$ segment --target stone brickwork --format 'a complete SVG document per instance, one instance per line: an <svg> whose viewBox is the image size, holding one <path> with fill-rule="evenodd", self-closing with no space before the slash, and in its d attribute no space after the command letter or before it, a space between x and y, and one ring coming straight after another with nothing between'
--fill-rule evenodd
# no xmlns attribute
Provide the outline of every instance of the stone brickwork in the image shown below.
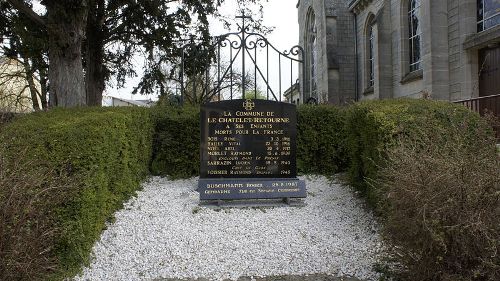
<svg viewBox="0 0 500 281"><path fill-rule="evenodd" d="M297 5L298 10L299 32L300 33L299 44L305 47L307 54L306 26L308 13L312 11L315 13L318 40L316 52L317 52L317 77L318 93L316 98L320 102L325 102L337 104L343 104L355 99L355 77L354 73L356 66L355 64L353 16L348 9L348 0L300 0Z"/></svg>
<svg viewBox="0 0 500 281"><path fill-rule="evenodd" d="M419 97L430 95L433 99L448 100L458 100L479 96L478 74L480 70L478 55L480 49L500 43L500 26L478 33L477 28L477 0L445 0L441 1L421 0L420 15L421 41L421 69L410 73L409 68L408 19L408 0L300 0L297 4L302 45L306 12L312 8L316 14L319 38L324 39L318 47L321 61L318 65L318 81L321 86L322 99L331 103L340 104L355 98L359 100L368 99L379 99L405 97ZM367 28L373 25L374 43L374 85L370 87L368 76L368 42Z"/></svg>

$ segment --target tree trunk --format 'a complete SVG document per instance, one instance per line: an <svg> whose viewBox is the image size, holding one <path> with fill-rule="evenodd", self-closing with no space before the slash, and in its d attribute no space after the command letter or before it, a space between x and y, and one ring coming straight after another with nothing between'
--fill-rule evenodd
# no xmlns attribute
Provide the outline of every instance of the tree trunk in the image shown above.
<svg viewBox="0 0 500 281"><path fill-rule="evenodd" d="M27 57L23 55L23 65L25 70L26 78L27 83L28 81L28 86L29 88L32 101L32 105L34 110L37 111L41 110L41 107L39 103L39 96L40 94L34 82L33 74L34 74L33 68L31 66Z"/></svg>
<svg viewBox="0 0 500 281"><path fill-rule="evenodd" d="M48 109L47 95L48 91L48 79L46 69L41 69L39 70L41 89L41 97L42 109L44 110Z"/></svg>
<svg viewBox="0 0 500 281"><path fill-rule="evenodd" d="M81 48L84 36L86 23L87 7L87 0L74 1L46 0L47 16L47 28L49 40L49 70L50 92L50 105L64 107L82 106L86 104L86 99Z"/></svg>
<svg viewBox="0 0 500 281"><path fill-rule="evenodd" d="M85 74L86 96L87 105L92 106L102 106L102 95L105 87L106 73L106 69L104 63L104 26L105 8L104 0L89 0L89 8L87 20L86 37L86 72Z"/></svg>

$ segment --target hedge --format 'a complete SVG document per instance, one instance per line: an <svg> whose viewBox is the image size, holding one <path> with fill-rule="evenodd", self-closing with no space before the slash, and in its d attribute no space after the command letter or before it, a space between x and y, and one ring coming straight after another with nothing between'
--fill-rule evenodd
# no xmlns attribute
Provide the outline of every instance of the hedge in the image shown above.
<svg viewBox="0 0 500 281"><path fill-rule="evenodd" d="M200 158L200 115L199 108L187 106L182 107L165 105L159 105L153 109L152 114L155 126L153 150L153 159L151 165L151 172L155 175L169 176L173 178L188 178L199 174Z"/></svg>
<svg viewBox="0 0 500 281"><path fill-rule="evenodd" d="M348 163L348 153L346 147L346 141L347 133L345 129L346 115L346 110L343 108L324 105L315 106L305 105L298 107L297 138L297 168L299 173L306 174L320 174L329 175L346 170Z"/></svg>
<svg viewBox="0 0 500 281"><path fill-rule="evenodd" d="M384 234L392 241L398 260L404 270L396 273L404 280L492 280L500 279L500 225L497 220L500 215L500 160L495 150L495 139L491 127L478 115L459 105L435 101L402 99L356 103L349 110L346 126L348 137L347 144L350 156L349 177L351 184L360 191L379 214L384 223Z"/></svg>
<svg viewBox="0 0 500 281"><path fill-rule="evenodd" d="M153 117L155 124L155 131L151 171L155 175L169 176L173 178L186 178L199 175L200 141L200 117L199 108L187 106L181 107L166 105L160 105L153 109ZM346 133L344 129L345 117L345 110L331 106L311 106L305 105L298 107L297 112L298 117L297 132L297 165L299 173L327 174L331 175L347 168L347 152L345 148Z"/></svg>
<svg viewBox="0 0 500 281"><path fill-rule="evenodd" d="M0 189L0 205L14 213L20 213L11 202L7 201L7 192L20 192L25 195L18 198L29 197L39 191L34 188L46 188L57 182L54 178L64 180L65 188L54 188L54 192L61 193L59 198L64 198L60 204L47 211L48 217L29 216L24 225L19 225L15 218L10 221L22 228L29 228L50 221L58 232L47 247L47 253L40 257L28 257L7 251L9 245L2 244L2 256L11 259L3 262L0 274L12 277L6 279L59 279L72 276L80 269L81 265L88 262L91 248L115 210L139 188L141 180L147 175L150 162L153 130L149 110L137 108L87 108L66 110L60 109L26 115L5 126L0 133L0 157L3 162L12 166L12 162L21 167L30 166L27 176L17 174L11 169L2 174L4 178L35 181L39 180L40 171L47 171L47 182L41 182L32 187L13 182L11 186L24 186L25 190L11 190L7 187ZM21 266L35 264L48 257L52 262L49 268L41 268L42 272L29 271ZM23 235L29 232L23 231L16 233L13 228L3 225L2 234ZM29 206L16 206L30 211Z"/></svg>
<svg viewBox="0 0 500 281"><path fill-rule="evenodd" d="M463 124L468 124L466 131L461 132L466 135L471 144L478 140L476 133L479 128L486 125L478 114L472 112L462 106L440 101L408 99L385 100L361 102L351 106L348 110L346 121L347 141L347 149L349 153L349 176L350 184L366 195L370 203L377 202L373 181L378 178L378 171L385 159L387 151L398 141L410 136L413 140L421 138L421 142L425 142L424 137L433 134L447 135L454 131L449 128Z"/></svg>
<svg viewBox="0 0 500 281"><path fill-rule="evenodd" d="M299 173L317 173L327 175L348 170L350 184L358 189L379 212L386 223L386 234L413 259L402 261L410 272L407 276L424 276L421 268L439 272L439 280L475 280L470 277L459 279L468 271L477 275L479 280L494 280L498 256L491 258L487 254L498 252L498 240L487 240L499 233L495 218L499 216L499 168L491 138L492 131L479 116L463 107L445 102L404 99L362 102L343 108L323 105L297 107L297 165ZM139 182L149 173L177 178L187 178L199 174L200 117L199 108L160 105L150 109L131 108L54 110L47 113L36 113L19 117L3 126L0 133L0 183L25 182L0 189L0 205L5 223L0 225L0 259L7 260L0 265L0 279L46 279L59 279L74 275L88 259L91 248L115 210L139 187ZM41 267L36 275L29 267L36 263L12 249L36 234L35 229L50 227L58 230L48 241L50 249L44 257L49 269ZM425 192L420 191L422 184L410 175L424 170L434 181L425 186ZM38 195L52 185L56 197ZM472 226L468 223L477 216L488 219ZM421 220L423 211L430 215L431 224ZM433 191L442 195L441 187L448 188L446 196L434 196ZM456 253L463 253L463 259L455 259ZM20 204L9 204L9 196ZM411 228L401 221L412 220ZM469 243L465 241L485 241L489 243ZM467 155L467 161L460 159L461 154ZM465 206L473 211L463 213ZM471 185L471 189L464 189L463 185Z"/></svg>

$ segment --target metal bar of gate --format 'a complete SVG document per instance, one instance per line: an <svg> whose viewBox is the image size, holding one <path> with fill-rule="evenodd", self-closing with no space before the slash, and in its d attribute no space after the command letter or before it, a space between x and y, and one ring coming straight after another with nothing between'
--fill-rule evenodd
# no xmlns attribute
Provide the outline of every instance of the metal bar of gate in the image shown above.
<svg viewBox="0 0 500 281"><path fill-rule="evenodd" d="M218 78L217 83L216 90L218 93L218 101L222 100L221 99L221 95L220 82L221 78L220 80L220 44L217 44L218 48L217 54L218 52L217 65L217 76Z"/></svg>
<svg viewBox="0 0 500 281"><path fill-rule="evenodd" d="M257 46L256 44L254 51L255 62L254 65L254 98L257 99Z"/></svg>
<svg viewBox="0 0 500 281"><path fill-rule="evenodd" d="M267 41L266 42L266 58L267 56L266 63L266 81L267 84L269 80L269 45ZM267 87L267 100L269 100L269 87Z"/></svg>
<svg viewBox="0 0 500 281"><path fill-rule="evenodd" d="M269 81L265 79L263 74L261 70L257 66L257 69L261 77L264 81L266 84L268 90L270 91L273 96L275 101L279 100L278 99L275 94L272 88L270 87L269 82ZM251 56L250 57L254 63L255 63L255 62ZM248 50L245 51L248 52Z"/></svg>
<svg viewBox="0 0 500 281"><path fill-rule="evenodd" d="M279 101L281 101L282 90L281 83L281 53L279 53L279 80Z"/></svg>

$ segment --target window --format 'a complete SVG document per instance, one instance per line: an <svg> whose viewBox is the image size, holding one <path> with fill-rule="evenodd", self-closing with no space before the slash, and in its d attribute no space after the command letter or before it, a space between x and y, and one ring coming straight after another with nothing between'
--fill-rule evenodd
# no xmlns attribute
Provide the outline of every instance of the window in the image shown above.
<svg viewBox="0 0 500 281"><path fill-rule="evenodd" d="M373 24L369 24L367 31L368 44L367 45L367 73L368 87L373 87L374 85L374 73L375 67L374 54L375 56L374 49L374 43L375 45L374 39Z"/></svg>
<svg viewBox="0 0 500 281"><path fill-rule="evenodd" d="M410 0L408 7L408 22L409 48L409 68L410 72L412 72L421 69L421 40L420 17L420 0Z"/></svg>
<svg viewBox="0 0 500 281"><path fill-rule="evenodd" d="M316 68L317 60L317 42L316 33L314 32L311 38L311 43L310 41L311 49L311 64L310 68L311 76L311 96L316 97L317 89L317 72Z"/></svg>
<svg viewBox="0 0 500 281"><path fill-rule="evenodd" d="M477 0L477 14L478 22L477 26L478 32L483 31L495 26L500 25L500 0Z"/></svg>
<svg viewBox="0 0 500 281"><path fill-rule="evenodd" d="M309 93L309 97L313 97L316 98L317 94L317 37L315 15L311 8L308 13L306 25L305 41L306 47L306 81L305 85L306 89Z"/></svg>

